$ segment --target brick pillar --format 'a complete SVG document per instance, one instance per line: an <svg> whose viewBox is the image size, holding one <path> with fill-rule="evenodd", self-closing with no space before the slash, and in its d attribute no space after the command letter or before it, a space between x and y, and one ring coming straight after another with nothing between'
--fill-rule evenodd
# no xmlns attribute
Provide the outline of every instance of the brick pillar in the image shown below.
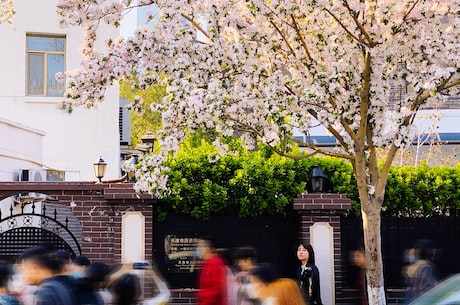
<svg viewBox="0 0 460 305"><path fill-rule="evenodd" d="M312 237L317 233L311 232L317 228L315 224L321 224L323 228L319 230L329 230L331 233L331 243L333 247L333 253L331 247L325 251L327 255L331 254L331 258L333 265L326 273L324 277L321 277L321 267L320 271L321 285L327 287L328 284L334 286L332 292L322 289L322 294L326 294L322 300L325 305L331 305L335 304L338 293L342 290L343 284L343 273L341 244L340 217L343 213L351 208L351 200L344 195L340 194L320 193L313 193L311 194L299 195L294 201L294 210L297 210L301 215L300 238L307 243L312 243ZM315 253L317 261L323 259L325 253L319 253L315 248ZM316 240L314 244L324 246L324 240ZM326 275L331 273L333 274L333 281ZM326 234L321 232L318 234ZM327 301L328 297L330 301Z"/></svg>

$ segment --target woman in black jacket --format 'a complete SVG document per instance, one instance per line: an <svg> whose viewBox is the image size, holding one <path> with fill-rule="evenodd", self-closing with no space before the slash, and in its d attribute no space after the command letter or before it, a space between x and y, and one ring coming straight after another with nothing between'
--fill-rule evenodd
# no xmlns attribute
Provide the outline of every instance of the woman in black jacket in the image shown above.
<svg viewBox="0 0 460 305"><path fill-rule="evenodd" d="M300 287L309 305L322 305L320 294L320 282L319 271L315 263L315 257L313 248L310 244L300 243L297 249L297 257L301 263L297 271L297 280L299 281Z"/></svg>

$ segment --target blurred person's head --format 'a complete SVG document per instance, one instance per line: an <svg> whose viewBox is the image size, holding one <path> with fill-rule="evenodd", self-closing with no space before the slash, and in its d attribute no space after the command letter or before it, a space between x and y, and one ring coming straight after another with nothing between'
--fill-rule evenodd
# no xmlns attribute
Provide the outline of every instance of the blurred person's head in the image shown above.
<svg viewBox="0 0 460 305"><path fill-rule="evenodd" d="M0 261L0 288L2 288L7 289L8 285L8 284L12 278L13 274L15 273L14 270L13 265L8 262L1 260Z"/></svg>
<svg viewBox="0 0 460 305"><path fill-rule="evenodd" d="M199 238L196 250L198 252L196 253L198 257L205 260L216 254L216 247L215 242L213 237L209 236L204 236Z"/></svg>
<svg viewBox="0 0 460 305"><path fill-rule="evenodd" d="M21 267L21 271L23 275L25 282L30 285L37 285L43 280L47 278L51 277L59 271L59 266L56 261L51 259L49 253L46 248L39 246L28 249L24 251L20 258Z"/></svg>
<svg viewBox="0 0 460 305"><path fill-rule="evenodd" d="M306 305L306 303L298 284L294 280L286 278L282 278L275 281L268 286L268 290L270 295L269 297L273 297L275 301L276 305Z"/></svg>
<svg viewBox="0 0 460 305"><path fill-rule="evenodd" d="M354 250L350 251L350 261L353 266L357 267L362 269L366 267L366 264L365 251L361 249L357 250Z"/></svg>
<svg viewBox="0 0 460 305"><path fill-rule="evenodd" d="M261 264L249 271L249 279L250 283L247 288L247 292L250 298L262 300L266 298L270 295L269 290L269 285L277 280L277 277L273 268L270 264Z"/></svg>
<svg viewBox="0 0 460 305"><path fill-rule="evenodd" d="M242 247L238 248L235 254L236 261L239 268L244 271L248 271L252 269L256 266L257 262L257 254L256 249L250 246L245 246L247 247Z"/></svg>
<svg viewBox="0 0 460 305"><path fill-rule="evenodd" d="M300 243L297 248L297 257L301 262L302 264L313 265L315 264L315 256L313 248L310 244L302 243Z"/></svg>
<svg viewBox="0 0 460 305"><path fill-rule="evenodd" d="M426 239L420 239L415 242L414 249L415 255L418 259L427 260L433 260L434 258L436 249L434 244L433 241Z"/></svg>
<svg viewBox="0 0 460 305"><path fill-rule="evenodd" d="M87 268L90 264L90 260L85 256L78 256L73 259L71 266L71 275L75 278L80 278L84 276Z"/></svg>
<svg viewBox="0 0 460 305"><path fill-rule="evenodd" d="M67 275L71 273L72 269L71 267L72 261L70 253L64 250L56 250L49 255L51 260L55 261L56 269L54 273L57 275L61 275L63 274Z"/></svg>
<svg viewBox="0 0 460 305"><path fill-rule="evenodd" d="M134 274L130 273L123 274L113 282L110 288L114 298L114 305L129 305L136 304L139 299L141 295L141 289L140 280L138 276Z"/></svg>
<svg viewBox="0 0 460 305"><path fill-rule="evenodd" d="M86 269L84 274L86 279L91 283L93 287L97 288L101 288L105 287L108 281L108 277L110 273L110 268L107 264L98 262L94 262L96 263L91 263Z"/></svg>

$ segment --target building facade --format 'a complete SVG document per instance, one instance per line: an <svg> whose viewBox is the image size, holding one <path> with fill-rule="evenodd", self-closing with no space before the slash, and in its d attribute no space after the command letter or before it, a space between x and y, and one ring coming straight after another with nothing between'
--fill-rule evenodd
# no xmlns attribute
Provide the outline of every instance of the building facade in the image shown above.
<svg viewBox="0 0 460 305"><path fill-rule="evenodd" d="M0 51L0 135L2 139L0 146L1 157L0 162L0 180L5 181L20 180L21 170L31 169L58 173L54 178L69 181L84 181L95 180L92 164L102 157L108 165L104 179L114 179L120 176L120 139L118 122L119 108L119 86L113 86L107 90L105 102L92 109L77 108L70 114L62 109L63 96L66 79L61 76L65 71L78 68L82 58L78 49L82 42L82 28L60 28L56 9L57 1L37 1L15 0L15 13L12 24L0 24L0 35L4 46ZM118 37L118 30L101 25L100 37ZM95 48L104 49L103 38Z"/></svg>

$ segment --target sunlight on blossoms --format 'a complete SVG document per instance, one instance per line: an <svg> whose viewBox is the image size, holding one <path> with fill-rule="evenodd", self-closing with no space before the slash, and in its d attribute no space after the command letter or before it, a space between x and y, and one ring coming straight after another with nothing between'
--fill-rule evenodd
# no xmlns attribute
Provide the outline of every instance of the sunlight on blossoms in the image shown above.
<svg viewBox="0 0 460 305"><path fill-rule="evenodd" d="M161 112L162 128L158 134L161 156L177 151L188 134L201 129L214 129L218 137L232 135L236 131L249 147L255 145L254 139L261 141L279 154L290 156L289 148L297 130L307 135L318 125L337 139L338 146L328 151L310 142L301 142L306 151L344 158L354 163L359 155L371 163L374 148L390 149L386 165L391 163L395 151L411 142L417 131L413 126L414 118L423 106L442 101L439 97L460 95L460 53L459 48L460 2L443 0L339 1L227 1L145 0L136 4L140 6L155 4L155 9L146 18L156 20L153 27L139 26L130 37L108 39L106 53L94 49L101 22L118 27L125 12L131 9L130 1L102 4L77 0L59 0L58 11L63 26L82 26L85 32L81 49L84 57L80 71L66 75L68 103L92 107L104 100L105 88L120 80L128 80L133 88L166 85L166 94L161 102L150 107ZM165 177L156 174L156 167L161 166L160 158L149 161L148 155L138 169L142 191L165 186ZM364 189L379 191L371 178L376 173L368 172Z"/></svg>
<svg viewBox="0 0 460 305"><path fill-rule="evenodd" d="M12 18L15 13L14 9L13 2L12 0L0 0L0 24L3 23L7 22L8 23L12 23Z"/></svg>

